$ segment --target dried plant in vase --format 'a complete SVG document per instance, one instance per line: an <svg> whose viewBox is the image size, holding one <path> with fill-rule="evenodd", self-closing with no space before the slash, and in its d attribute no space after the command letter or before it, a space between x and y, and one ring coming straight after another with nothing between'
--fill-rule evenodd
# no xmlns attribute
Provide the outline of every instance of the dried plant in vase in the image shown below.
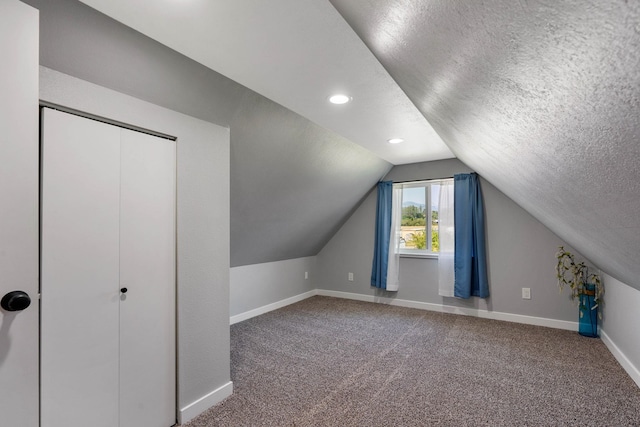
<svg viewBox="0 0 640 427"><path fill-rule="evenodd" d="M576 262L574 255L560 246L556 255L556 275L560 292L562 292L566 284L570 289L570 296L573 301L578 300L579 312L580 334L587 336L597 336L597 319L602 318L601 311L597 309L603 302L604 287L599 275L594 273L589 273L589 268L583 261Z"/></svg>

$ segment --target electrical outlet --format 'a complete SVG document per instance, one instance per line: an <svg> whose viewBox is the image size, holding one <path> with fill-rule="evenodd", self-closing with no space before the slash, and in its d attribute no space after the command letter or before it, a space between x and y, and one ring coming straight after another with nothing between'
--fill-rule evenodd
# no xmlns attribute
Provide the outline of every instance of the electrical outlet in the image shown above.
<svg viewBox="0 0 640 427"><path fill-rule="evenodd" d="M306 271L305 270L304 277L306 281L309 277L309 273Z"/></svg>
<svg viewBox="0 0 640 427"><path fill-rule="evenodd" d="M531 299L531 295L530 288L522 288L522 298L527 300Z"/></svg>
<svg viewBox="0 0 640 427"><path fill-rule="evenodd" d="M354 274L351 272L349 272L348 275L348 281L354 281Z"/></svg>

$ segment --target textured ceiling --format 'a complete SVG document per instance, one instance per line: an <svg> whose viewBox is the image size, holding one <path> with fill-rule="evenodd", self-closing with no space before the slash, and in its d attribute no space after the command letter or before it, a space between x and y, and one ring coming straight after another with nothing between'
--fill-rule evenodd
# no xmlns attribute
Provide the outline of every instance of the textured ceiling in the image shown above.
<svg viewBox="0 0 640 427"><path fill-rule="evenodd" d="M509 0L477 1L368 0L364 2L330 0L335 7L363 40L456 155L610 275L640 290L640 3L636 1L513 1Z"/></svg>

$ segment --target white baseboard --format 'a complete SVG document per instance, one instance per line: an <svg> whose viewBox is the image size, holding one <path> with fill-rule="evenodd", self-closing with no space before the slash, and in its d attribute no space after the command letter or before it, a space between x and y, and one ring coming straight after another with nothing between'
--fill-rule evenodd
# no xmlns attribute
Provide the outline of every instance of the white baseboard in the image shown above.
<svg viewBox="0 0 640 427"><path fill-rule="evenodd" d="M311 297L317 294L316 290L312 290L286 299L251 310L246 312L235 315L230 317L230 323L231 325L257 316L286 306L303 300Z"/></svg>
<svg viewBox="0 0 640 427"><path fill-rule="evenodd" d="M527 316L520 314L507 313L446 305L392 298L379 297L372 295L357 294L351 292L331 291L324 289L316 289L288 298L232 316L229 320L230 325L237 323L309 298L316 295L393 305L403 307L414 308L442 313L460 314L466 316L470 316L525 324L572 331L578 331L578 322L571 322L564 320L549 319L542 317Z"/></svg>
<svg viewBox="0 0 640 427"><path fill-rule="evenodd" d="M602 341L606 346L615 358L636 384L640 387L640 370L635 366L633 364L608 336L604 330L600 330L600 336Z"/></svg>
<svg viewBox="0 0 640 427"><path fill-rule="evenodd" d="M476 309L421 302L416 301L382 297L337 291L317 289L317 295L380 303L392 305L438 312L456 314L511 322L541 326L574 331L578 331L578 322L573 322L507 313Z"/></svg>
<svg viewBox="0 0 640 427"><path fill-rule="evenodd" d="M316 289L230 317L230 324L234 324L309 298L315 295L325 296L362 301L386 304L430 311L463 315L540 326L573 331L578 331L578 322L565 321L531 316L452 306L408 300L383 297L338 291Z"/></svg>
<svg viewBox="0 0 640 427"><path fill-rule="evenodd" d="M228 397L232 395L233 391L233 384L230 380L229 382L220 387L197 400L180 409L178 416L178 423L183 424L189 421L213 406L221 402Z"/></svg>

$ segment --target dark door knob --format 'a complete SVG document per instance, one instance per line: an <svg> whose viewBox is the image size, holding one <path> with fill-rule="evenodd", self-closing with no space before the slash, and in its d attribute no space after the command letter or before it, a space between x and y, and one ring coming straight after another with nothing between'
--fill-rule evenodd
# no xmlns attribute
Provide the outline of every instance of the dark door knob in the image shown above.
<svg viewBox="0 0 640 427"><path fill-rule="evenodd" d="M13 291L6 294L0 301L0 305L4 310L9 311L21 311L25 309L30 305L31 301L30 297L26 292L22 291Z"/></svg>
<svg viewBox="0 0 640 427"><path fill-rule="evenodd" d="M121 293L123 293L123 294L127 293L128 289L125 287L124 287L120 289Z"/></svg>

